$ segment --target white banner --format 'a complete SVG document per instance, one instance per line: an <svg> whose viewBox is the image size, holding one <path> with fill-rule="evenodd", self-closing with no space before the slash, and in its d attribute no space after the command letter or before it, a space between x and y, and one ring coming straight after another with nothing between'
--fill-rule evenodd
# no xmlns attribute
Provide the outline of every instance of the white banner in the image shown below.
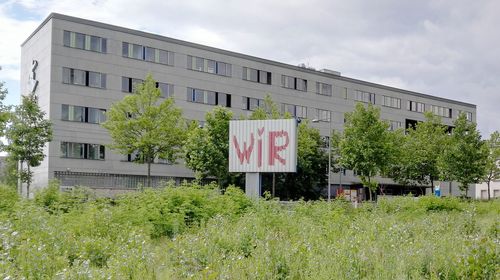
<svg viewBox="0 0 500 280"><path fill-rule="evenodd" d="M281 119L277 120L244 120L230 121L229 140L229 172L296 172L297 158L297 123L295 119Z"/></svg>

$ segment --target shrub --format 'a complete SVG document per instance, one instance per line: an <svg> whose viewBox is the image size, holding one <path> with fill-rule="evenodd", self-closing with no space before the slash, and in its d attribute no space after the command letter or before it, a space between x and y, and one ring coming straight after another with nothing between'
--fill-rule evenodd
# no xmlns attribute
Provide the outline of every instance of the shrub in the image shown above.
<svg viewBox="0 0 500 280"><path fill-rule="evenodd" d="M14 187L8 186L0 185L0 213L7 212L11 212L14 206L19 200L20 198L16 190Z"/></svg>

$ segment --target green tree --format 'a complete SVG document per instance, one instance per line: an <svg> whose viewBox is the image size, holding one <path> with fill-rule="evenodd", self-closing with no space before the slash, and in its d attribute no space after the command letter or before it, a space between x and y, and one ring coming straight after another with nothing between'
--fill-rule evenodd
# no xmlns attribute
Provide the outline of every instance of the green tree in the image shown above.
<svg viewBox="0 0 500 280"><path fill-rule="evenodd" d="M18 175L23 183L27 183L27 197L29 197L33 174L31 168L40 165L45 156L44 151L44 145L52 140L52 126L50 121L45 118L45 113L39 108L36 94L31 94L26 96L22 96L22 103L16 107L15 111L10 120L10 126L7 128L6 133L8 144L5 149L13 160L19 161L21 166ZM26 169L23 168L26 163Z"/></svg>
<svg viewBox="0 0 500 280"><path fill-rule="evenodd" d="M416 185L421 186L430 184L433 191L434 181L440 178L440 170L438 164L438 159L446 147L446 127L441 122L441 118L435 115L431 112L425 112L426 121L418 123L415 127L408 129L408 134L401 141L400 158L391 168L389 176L397 182L404 185Z"/></svg>
<svg viewBox="0 0 500 280"><path fill-rule="evenodd" d="M327 151L324 147L326 146L325 140L321 136L319 130L310 126L307 120L303 120L298 126L297 155L297 173L282 173L277 175L276 191L288 199L318 199L327 184L327 174L328 158Z"/></svg>
<svg viewBox="0 0 500 280"><path fill-rule="evenodd" d="M302 121L298 127L297 156L297 173L291 173L263 174L263 181L268 182L272 180L276 181L276 193L280 196L287 199L297 199L301 198L310 199L315 199L319 198L323 189L326 184L328 159L327 154L324 148L325 144L320 134L318 129L309 126L308 121ZM293 117L289 113L281 114L277 105L268 94L264 99L264 105L254 110L248 118L252 120L261 120L270 119L289 118ZM271 176L275 176L274 180Z"/></svg>
<svg viewBox="0 0 500 280"><path fill-rule="evenodd" d="M233 182L232 176L229 172L229 122L233 117L233 113L229 109L222 107L217 107L206 114L205 119L206 121L204 127L199 127L196 121L192 123L188 131L188 136L183 146L186 166L195 172L197 179L203 179L211 176L217 178L220 186L224 187Z"/></svg>
<svg viewBox="0 0 500 280"><path fill-rule="evenodd" d="M375 107L370 104L366 107L361 103L357 103L353 112L346 114L346 122L344 126L344 132L339 144L339 162L344 168L355 170L359 176L363 186L368 187L370 196L370 200L372 200L372 194L378 187L378 183L372 178L387 171L395 156L395 145L390 131L388 131L389 124L380 120L380 109Z"/></svg>
<svg viewBox="0 0 500 280"><path fill-rule="evenodd" d="M444 150L438 162L441 170L441 176L458 182L461 190L466 195L470 184L474 183L478 183L485 177L486 171L486 164L488 156L488 149L486 143L483 141L475 123L467 121L465 113L461 113L454 123L454 128L451 136L449 140L448 148Z"/></svg>
<svg viewBox="0 0 500 280"><path fill-rule="evenodd" d="M156 83L151 74L148 74L144 82L140 84L134 89L134 93L126 96L120 101L112 105L110 109L107 113L107 121L101 125L108 130L113 141L109 147L124 155L137 153L139 156L135 162L147 164L147 186L151 188L151 165L155 159L163 159L172 162L179 158L182 151L182 144L186 135L186 126L180 109L175 106L173 98L168 98L164 100L160 99L161 90L156 87Z"/></svg>
<svg viewBox="0 0 500 280"><path fill-rule="evenodd" d="M4 88L4 82L0 81L0 137L4 136L5 135L5 131L6 125L10 117L10 111L11 107L4 104L4 101L8 93L8 92L7 88ZM0 150L2 150L4 145L2 141L0 141ZM0 69L1 71L1 66Z"/></svg>
<svg viewBox="0 0 500 280"><path fill-rule="evenodd" d="M490 135L490 138L486 141L486 146L489 150L488 157L486 163L486 176L482 179L488 184L488 200L491 200L490 193L490 185L491 181L500 180L500 134L497 130Z"/></svg>

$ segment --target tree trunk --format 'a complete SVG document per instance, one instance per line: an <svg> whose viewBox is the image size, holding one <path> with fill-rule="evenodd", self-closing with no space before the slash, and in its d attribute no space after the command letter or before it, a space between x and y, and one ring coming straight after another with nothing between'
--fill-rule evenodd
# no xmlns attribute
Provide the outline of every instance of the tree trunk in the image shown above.
<svg viewBox="0 0 500 280"><path fill-rule="evenodd" d="M147 165L147 187L150 188L151 186L151 162L150 158L148 158Z"/></svg>
<svg viewBox="0 0 500 280"><path fill-rule="evenodd" d="M30 183L31 179L30 170L30 165L28 162L27 167L27 197L29 200L30 188Z"/></svg>
<svg viewBox="0 0 500 280"><path fill-rule="evenodd" d="M373 201L372 192L371 184L370 180L371 181L370 177L368 177L368 183L369 195L370 201Z"/></svg>
<svg viewBox="0 0 500 280"><path fill-rule="evenodd" d="M275 195L275 174L273 171L272 180L272 196L274 199Z"/></svg>
<svg viewBox="0 0 500 280"><path fill-rule="evenodd" d="M431 176L430 178L431 184L431 193L434 194L434 180Z"/></svg>
<svg viewBox="0 0 500 280"><path fill-rule="evenodd" d="M487 184L488 188L487 187L488 197L488 202L490 199L490 181L492 180L488 180Z"/></svg>

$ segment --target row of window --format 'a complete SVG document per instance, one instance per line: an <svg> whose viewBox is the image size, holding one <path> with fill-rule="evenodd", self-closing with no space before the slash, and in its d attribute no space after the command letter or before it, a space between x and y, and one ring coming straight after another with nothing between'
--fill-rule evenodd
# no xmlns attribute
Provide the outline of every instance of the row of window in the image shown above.
<svg viewBox="0 0 500 280"><path fill-rule="evenodd" d="M134 92L135 89L137 85L143 82L143 80L141 79L132 78L128 77L122 77L122 91L130 93ZM173 96L174 92L174 89L173 84L166 83L160 82L156 82L156 88L160 89L161 93L160 97L168 98L169 97Z"/></svg>
<svg viewBox="0 0 500 280"><path fill-rule="evenodd" d="M407 109L408 111L421 112L423 113L425 110L425 104L420 102L412 101L408 101L407 104Z"/></svg>
<svg viewBox="0 0 500 280"><path fill-rule="evenodd" d="M173 66L174 64L174 53L169 51L164 50L150 47L126 42L122 42L122 56L124 57L158 63Z"/></svg>
<svg viewBox="0 0 500 280"><path fill-rule="evenodd" d="M174 65L174 52L126 42L122 42L122 55L125 57L169 65ZM107 39L86 34L68 31L64 31L63 38L63 44L68 47L99 52L106 53L107 49ZM102 73L68 68L63 68L63 82L69 84L81 85L98 88L106 88L106 75ZM232 76L232 65L224 62L188 55L187 60L187 68L192 70L224 76ZM272 73L267 71L245 67L243 67L243 72L242 79L244 80L266 84L272 84ZM297 77L281 75L281 87L302 91L307 91L308 80ZM375 104L375 94L370 92L356 91L354 99L357 101ZM320 82L316 82L316 93L321 95L332 96L333 92L333 85ZM453 109L439 106L431 105L430 109L435 115L451 118ZM400 109L401 107L401 99L387 96L383 96L382 101L383 106ZM132 92L135 84L142 80L124 77L122 80L122 90L126 92ZM420 102L412 101L408 101L407 106L407 110L417 112L425 112L425 104ZM158 83L158 87L162 90L162 96L167 97L173 95L173 85ZM466 111L468 120L472 120L472 114ZM191 98L192 102L197 102L195 98ZM211 104L214 102L209 101L205 104ZM345 94L347 98L347 90Z"/></svg>
<svg viewBox="0 0 500 280"><path fill-rule="evenodd" d="M282 75L282 87L286 88L293 89L301 91L307 91L307 80L296 77L289 76L285 75Z"/></svg>
<svg viewBox="0 0 500 280"><path fill-rule="evenodd" d="M78 159L101 160L105 160L105 146L98 144L81 143L73 142L61 142L60 149L61 147L61 157L66 158ZM142 155L136 151L135 153L129 154L125 156L124 161L133 162L142 161ZM168 161L163 159L156 158L153 163L164 164L172 164Z"/></svg>
<svg viewBox="0 0 500 280"><path fill-rule="evenodd" d="M106 114L105 116L106 110L104 109L94 108L88 107L78 106L63 104L62 107L62 112L61 116L62 120L69 121L89 123L99 124L106 121Z"/></svg>
<svg viewBox="0 0 500 280"><path fill-rule="evenodd" d="M61 156L64 158L88 159L97 160L105 160L105 146L97 144L78 143L72 142L61 142Z"/></svg>
<svg viewBox="0 0 500 280"><path fill-rule="evenodd" d="M231 95L229 94L218 92L205 90L201 89L191 88L187 88L187 101L196 103L200 103L210 105L217 105L227 107L231 107Z"/></svg>
<svg viewBox="0 0 500 280"><path fill-rule="evenodd" d="M452 116L452 109L450 108L443 107L434 105L430 105L430 111L434 113L436 115L444 117L451 118Z"/></svg>
<svg viewBox="0 0 500 280"><path fill-rule="evenodd" d="M203 58L194 56L188 56L187 63L187 68L191 70L215 74L223 76L231 76L232 72L232 65L227 63L222 62Z"/></svg>
<svg viewBox="0 0 500 280"><path fill-rule="evenodd" d="M90 71L69 68L63 67L63 83L77 85L86 86L96 88L106 88L106 74Z"/></svg>
<svg viewBox="0 0 500 280"><path fill-rule="evenodd" d="M357 101L364 102L368 103L375 104L375 94L373 93L361 91L356 91L355 94L355 100Z"/></svg>
<svg viewBox="0 0 500 280"><path fill-rule="evenodd" d="M281 109L281 113L289 113L291 116L301 118L307 118L307 107L303 106L296 105L290 104L282 104ZM258 108L264 108L264 100L256 98L246 97L242 97L242 109L247 110L253 111ZM315 108L316 118L320 121L326 122L330 122L331 118L331 112L328 110L326 110Z"/></svg>
<svg viewBox="0 0 500 280"><path fill-rule="evenodd" d="M251 68L245 67L243 67L243 71L242 78L244 80L256 82L264 84L268 84L271 85L272 83L272 73L267 71L259 70Z"/></svg>
<svg viewBox="0 0 500 280"><path fill-rule="evenodd" d="M75 32L64 31L63 36L63 42L64 46L74 48L98 52L102 53L106 53L107 49L107 39L99 37Z"/></svg>

